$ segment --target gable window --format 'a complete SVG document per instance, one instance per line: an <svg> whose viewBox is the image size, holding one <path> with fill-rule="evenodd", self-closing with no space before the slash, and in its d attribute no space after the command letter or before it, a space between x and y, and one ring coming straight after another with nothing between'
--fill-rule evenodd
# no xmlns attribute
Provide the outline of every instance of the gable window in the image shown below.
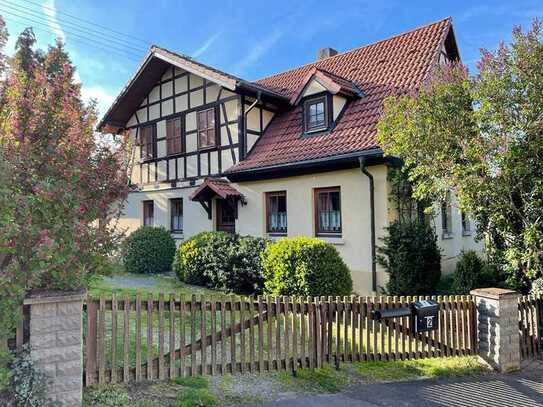
<svg viewBox="0 0 543 407"><path fill-rule="evenodd" d="M150 125L146 126L140 128L140 156L142 160L150 159L154 158L156 149L155 148L155 125Z"/></svg>
<svg viewBox="0 0 543 407"><path fill-rule="evenodd" d="M143 222L144 226L153 226L154 224L154 201L150 200L152 201L144 201L143 204Z"/></svg>
<svg viewBox="0 0 543 407"><path fill-rule="evenodd" d="M266 203L267 225L267 233L276 234L287 234L287 210L286 191L281 191L279 192L270 192L266 193Z"/></svg>
<svg viewBox="0 0 543 407"><path fill-rule="evenodd" d="M201 149L213 147L216 145L215 124L215 108L204 110L197 113L198 140L198 148Z"/></svg>
<svg viewBox="0 0 543 407"><path fill-rule="evenodd" d="M325 96L317 98L308 100L304 103L305 127L305 131L308 132L320 130L324 130L328 127L327 124L328 116L326 98Z"/></svg>
<svg viewBox="0 0 543 407"><path fill-rule="evenodd" d="M314 195L316 234L318 236L341 236L342 231L341 210L341 206L340 187L333 187L329 188L323 188L315 189L315 197Z"/></svg>
<svg viewBox="0 0 543 407"><path fill-rule="evenodd" d="M177 233L183 233L183 202L182 198L170 199L170 214L171 218L170 227L172 232Z"/></svg>
<svg viewBox="0 0 543 407"><path fill-rule="evenodd" d="M453 231L452 228L452 212L451 199L450 192L447 192L445 199L442 203L441 206L442 230L442 238L445 239L451 237Z"/></svg>
<svg viewBox="0 0 543 407"><path fill-rule="evenodd" d="M182 139L181 118L174 118L166 121L166 138L167 154L170 155L182 153Z"/></svg>

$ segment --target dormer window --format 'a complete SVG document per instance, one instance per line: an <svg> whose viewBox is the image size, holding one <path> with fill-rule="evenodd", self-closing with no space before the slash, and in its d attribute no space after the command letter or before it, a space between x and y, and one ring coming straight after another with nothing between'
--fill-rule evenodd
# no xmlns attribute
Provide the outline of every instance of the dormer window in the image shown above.
<svg viewBox="0 0 543 407"><path fill-rule="evenodd" d="M326 96L322 96L322 97L310 99L305 101L304 105L305 125L305 131L310 132L326 130L328 127L328 115L327 100Z"/></svg>

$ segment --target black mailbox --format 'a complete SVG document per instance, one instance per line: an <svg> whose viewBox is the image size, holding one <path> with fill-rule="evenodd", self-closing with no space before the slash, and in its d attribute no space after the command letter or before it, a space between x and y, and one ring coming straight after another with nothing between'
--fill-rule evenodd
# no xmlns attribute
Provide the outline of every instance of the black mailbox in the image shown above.
<svg viewBox="0 0 543 407"><path fill-rule="evenodd" d="M413 308L416 320L414 326L415 332L422 332L436 330L439 325L438 313L439 309L439 305L436 301L430 300L422 300L414 303Z"/></svg>
<svg viewBox="0 0 543 407"><path fill-rule="evenodd" d="M430 300L422 300L414 303L407 307L401 308L380 310L378 309L372 311L372 319L377 320L392 318L398 318L407 316L411 317L411 327L414 332L422 332L436 330L439 326L439 320L438 315L439 309L439 305L436 301Z"/></svg>

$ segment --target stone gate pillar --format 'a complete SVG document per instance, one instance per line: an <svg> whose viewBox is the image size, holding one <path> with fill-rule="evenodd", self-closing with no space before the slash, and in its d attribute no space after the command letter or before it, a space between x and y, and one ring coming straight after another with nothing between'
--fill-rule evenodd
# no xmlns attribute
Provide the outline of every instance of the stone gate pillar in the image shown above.
<svg viewBox="0 0 543 407"><path fill-rule="evenodd" d="M37 292L30 294L23 303L30 306L29 342L31 349L31 355L37 367L43 371L48 377L49 383L47 396L50 400L64 406L81 406L83 383L82 312L82 307L86 294L85 290L74 292Z"/></svg>
<svg viewBox="0 0 543 407"><path fill-rule="evenodd" d="M520 370L520 345L519 332L518 301L520 294L512 290L497 288L483 288L470 291L470 293L475 299L477 311L477 339L479 355L494 368L502 372Z"/></svg>

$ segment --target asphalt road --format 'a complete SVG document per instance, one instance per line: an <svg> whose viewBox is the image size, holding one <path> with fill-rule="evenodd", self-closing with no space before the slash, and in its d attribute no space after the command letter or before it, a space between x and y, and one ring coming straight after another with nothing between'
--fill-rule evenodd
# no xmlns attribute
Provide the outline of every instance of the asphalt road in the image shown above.
<svg viewBox="0 0 543 407"><path fill-rule="evenodd" d="M416 406L421 407L433 406L458 407L476 406L503 407L521 406L526 407L543 406L543 369L537 369L508 374L493 374L476 377L466 377L454 379L432 379L380 384L368 384L349 389L341 393L303 397L292 399L284 399L261 405L261 407L381 407L389 406L400 407Z"/></svg>

